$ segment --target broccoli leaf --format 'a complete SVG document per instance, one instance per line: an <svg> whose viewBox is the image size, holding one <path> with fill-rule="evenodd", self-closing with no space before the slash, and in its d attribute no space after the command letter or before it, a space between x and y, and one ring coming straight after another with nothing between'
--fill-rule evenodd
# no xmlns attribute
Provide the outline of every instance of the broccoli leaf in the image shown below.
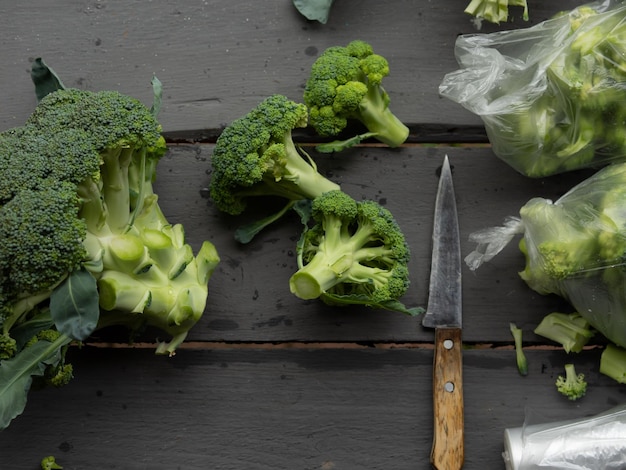
<svg viewBox="0 0 626 470"><path fill-rule="evenodd" d="M154 75L151 82L153 90L153 104L151 107L151 112L155 119L157 118L160 112L162 105L162 84L160 80Z"/></svg>
<svg viewBox="0 0 626 470"><path fill-rule="evenodd" d="M97 325L99 317L99 308L97 284L95 279L86 269L79 269L70 274L66 280L54 290L50 298L50 312L58 331L72 338L79 340L85 340L93 331Z"/></svg>
<svg viewBox="0 0 626 470"><path fill-rule="evenodd" d="M315 147L315 150L321 153L330 153L339 152L345 150L361 143L362 141L371 137L376 137L377 133L373 132L369 132L351 137L345 140L335 140L327 143L319 144Z"/></svg>
<svg viewBox="0 0 626 470"><path fill-rule="evenodd" d="M35 86L35 91L38 101L39 101L50 93L60 89L65 89L65 87L60 79L52 69L46 65L42 58L38 58L34 60L31 69L31 78Z"/></svg>
<svg viewBox="0 0 626 470"><path fill-rule="evenodd" d="M334 0L293 0L293 4L301 14L309 20L315 20L323 24L327 23L330 11L330 10Z"/></svg>
<svg viewBox="0 0 626 470"><path fill-rule="evenodd" d="M259 233L266 227L278 220L288 212L294 205L296 200L290 201L282 208L277 212L261 219L241 226L235 231L234 236L235 240L243 244L247 244Z"/></svg>
<svg viewBox="0 0 626 470"><path fill-rule="evenodd" d="M43 376L46 365L59 352L62 347L71 342L71 338L63 335L53 343L46 341L39 341L25 349L19 354L10 359L3 361L0 365L0 429L5 429L14 418L22 413L27 403L27 394L32 383L32 376Z"/></svg>
<svg viewBox="0 0 626 470"><path fill-rule="evenodd" d="M329 305L333 305L337 306L344 305L364 305L369 307L397 312L412 316L417 316L425 312L422 307L417 307L407 308L403 303L398 300L390 300L374 303L372 301L369 297L359 294L349 294L343 295L328 293L326 292L321 294L320 299Z"/></svg>

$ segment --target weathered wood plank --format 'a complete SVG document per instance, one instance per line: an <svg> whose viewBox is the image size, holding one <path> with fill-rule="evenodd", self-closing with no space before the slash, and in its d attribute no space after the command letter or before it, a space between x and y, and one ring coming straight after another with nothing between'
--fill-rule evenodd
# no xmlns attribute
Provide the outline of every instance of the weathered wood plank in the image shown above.
<svg viewBox="0 0 626 470"><path fill-rule="evenodd" d="M248 245L240 245L232 238L235 227L258 216L252 212L240 217L225 216L217 211L202 189L208 186L212 145L182 145L171 147L170 153L161 161L156 185L162 207L170 221L184 223L189 241L197 248L205 237L214 242L223 259L210 283L210 298L205 316L191 334L192 339L215 341L431 341L432 331L422 330L417 319L398 314L362 308L346 309L328 307L318 301L302 301L289 293L288 280L296 269L295 245L300 232L300 222L294 215L268 228ZM517 215L520 207L534 196L556 198L585 176L585 172L534 180L521 176L495 157L489 148L411 147L392 150L382 147L364 147L336 155L315 155L321 172L340 184L345 191L357 199L367 198L379 201L391 210L405 233L412 250L411 273L412 286L403 300L409 306L426 306L430 264L432 222L438 170L446 152L450 156L458 202L463 254L468 254L475 246L468 241L468 235L477 230L501 224L506 216ZM525 340L538 341L530 332L546 313L566 307L560 299L537 295L519 279L517 272L523 269L524 262L515 240L493 261L474 272L464 271L464 340L471 342L491 342L510 341L509 322L513 321L526 330Z"/></svg>
<svg viewBox="0 0 626 470"><path fill-rule="evenodd" d="M89 348L70 351L77 378L63 389L32 392L27 409L0 437L0 454L13 470L36 469L40 458L53 453L65 469L102 468L132 470L149 468L220 469L328 469L409 470L428 469L432 432L431 381L432 350L325 349L321 350L234 350L182 351L173 358L155 357L147 350L104 350ZM578 402L570 402L556 392L554 382L566 359L564 352L528 351L530 370L528 377L518 376L512 351L497 350L464 352L466 451L466 470L502 469L503 429L521 426L528 415L545 422L586 417L611 408L623 400L623 390L594 371L597 351L586 352L576 358L577 368L589 378L589 394Z"/></svg>
<svg viewBox="0 0 626 470"><path fill-rule="evenodd" d="M460 125L482 125L479 119L455 104L438 96L438 86L445 73L455 70L454 43L457 34L477 32L469 17L463 11L469 0L375 2L336 2L327 25L308 21L299 15L289 0L268 0L261 2L202 1L172 4L168 0L112 2L104 0L81 1L67 0L52 2L36 0L0 6L0 27L2 31L3 66L0 70L1 129L21 125L36 103L29 77L29 58L42 57L60 74L66 85L93 90L113 89L133 95L147 103L151 100L150 80L155 73L164 84L164 106L160 117L166 132L182 131L196 136L206 129L217 129L246 112L268 95L279 92L299 101L308 71L316 56L327 47L344 44L356 38L372 42L376 51L389 59L392 72L384 83L391 96L393 111L420 135L425 131L422 125L436 124L451 132ZM574 0L551 2L529 0L532 22L520 21L521 10L514 10L515 21L500 25L484 25L483 32L523 27L542 21L561 9L576 7L581 2Z"/></svg>

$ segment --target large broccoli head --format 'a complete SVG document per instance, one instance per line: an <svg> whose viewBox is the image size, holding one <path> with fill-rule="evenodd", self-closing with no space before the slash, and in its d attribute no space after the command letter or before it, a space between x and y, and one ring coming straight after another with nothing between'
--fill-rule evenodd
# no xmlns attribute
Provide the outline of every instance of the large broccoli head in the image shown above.
<svg viewBox="0 0 626 470"><path fill-rule="evenodd" d="M328 192L313 200L311 210L313 226L304 232L298 246L298 260L299 270L290 278L290 290L298 297L304 299L319 298L325 302L334 305L361 304L376 308L384 308L411 313L398 301L406 292L409 285L408 265L410 252L403 233L389 210L372 200L356 201L344 192L337 190Z"/></svg>
<svg viewBox="0 0 626 470"><path fill-rule="evenodd" d="M272 95L264 100L244 116L237 119L224 129L217 141L211 160L212 170L210 188L210 195L217 208L229 214L240 214L246 209L248 198L259 196L276 196L290 200L312 199L326 191L338 189L338 185L322 176L311 159L300 153L293 141L292 131L297 128L306 127L308 115L306 105L294 102L282 95Z"/></svg>
<svg viewBox="0 0 626 470"><path fill-rule="evenodd" d="M10 337L11 329L27 320L36 312L46 309L49 297L75 272L87 269L97 282L100 307L107 312L100 316L101 324L124 323L132 324L145 323L162 328L173 336L172 343L163 345L159 351L172 353L203 312L207 296L208 276L217 261L217 255L209 242L205 242L196 259L191 254L191 248L185 244L182 226L170 224L161 212L152 185L158 161L167 151L159 123L148 108L135 99L114 91L93 92L63 88L43 98L24 126L0 133L0 291L3 295L1 324L3 337ZM123 301L125 289L149 299L142 308L129 309ZM142 317L128 316L130 312L143 313ZM111 289L114 280L119 287Z"/></svg>
<svg viewBox="0 0 626 470"><path fill-rule="evenodd" d="M389 96L382 86L382 81L389 73L388 61L382 56L374 53L371 45L363 41L356 40L344 47L336 46L326 49L313 64L304 90L304 101L309 109L309 123L322 136L334 136L341 133L347 126L350 120L360 121L378 140L392 147L397 147L406 141L410 130L389 110Z"/></svg>

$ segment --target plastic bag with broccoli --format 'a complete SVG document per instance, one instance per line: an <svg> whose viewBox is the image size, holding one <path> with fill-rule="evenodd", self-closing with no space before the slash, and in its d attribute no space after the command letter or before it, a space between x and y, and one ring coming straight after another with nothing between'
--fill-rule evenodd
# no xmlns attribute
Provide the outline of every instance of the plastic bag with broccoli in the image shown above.
<svg viewBox="0 0 626 470"><path fill-rule="evenodd" d="M518 217L509 217L502 227L489 228L470 234L470 240L477 243L477 248L464 259L471 270L475 270L483 263L490 260L518 235L522 235L519 246L525 257L525 267L519 274L529 287L541 294L556 294L566 299L593 327L618 346L626 347L626 162L607 166L574 187L556 201L536 197L530 200L520 209Z"/></svg>
<svg viewBox="0 0 626 470"><path fill-rule="evenodd" d="M541 177L587 167L599 167L609 162L626 161L626 29L626 2L614 0L606 0L601 2L589 3L528 28L484 34L461 35L457 40L454 53L461 68L446 75L439 87L440 94L461 105L482 118L495 154L519 172L530 177Z"/></svg>

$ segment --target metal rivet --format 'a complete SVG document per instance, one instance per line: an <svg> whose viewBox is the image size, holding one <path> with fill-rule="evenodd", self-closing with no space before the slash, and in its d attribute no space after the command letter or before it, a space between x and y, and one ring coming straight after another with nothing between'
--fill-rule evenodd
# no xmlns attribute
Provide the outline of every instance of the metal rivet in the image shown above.
<svg viewBox="0 0 626 470"><path fill-rule="evenodd" d="M452 340L448 339L445 339L443 343L444 348L448 350L452 349L454 345L454 343Z"/></svg>
<svg viewBox="0 0 626 470"><path fill-rule="evenodd" d="M445 391L450 392L450 393L454 391L454 384L451 382L446 382L444 386Z"/></svg>

